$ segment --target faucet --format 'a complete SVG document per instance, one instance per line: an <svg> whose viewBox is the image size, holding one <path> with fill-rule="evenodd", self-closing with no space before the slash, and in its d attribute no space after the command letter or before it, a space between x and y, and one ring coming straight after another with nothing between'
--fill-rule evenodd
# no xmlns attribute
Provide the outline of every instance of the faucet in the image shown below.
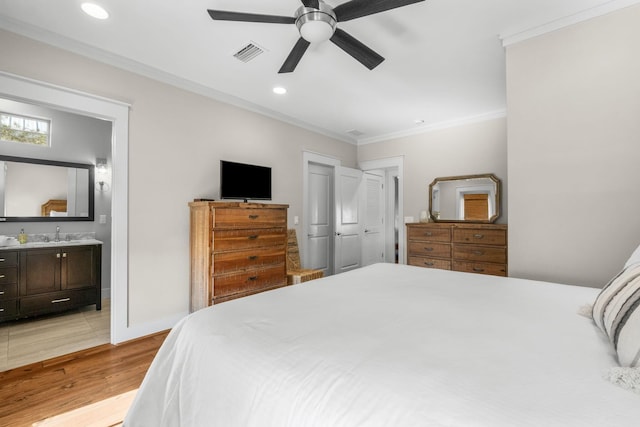
<svg viewBox="0 0 640 427"><path fill-rule="evenodd" d="M58 226L56 226L55 241L55 242L59 242L60 240L60 227Z"/></svg>

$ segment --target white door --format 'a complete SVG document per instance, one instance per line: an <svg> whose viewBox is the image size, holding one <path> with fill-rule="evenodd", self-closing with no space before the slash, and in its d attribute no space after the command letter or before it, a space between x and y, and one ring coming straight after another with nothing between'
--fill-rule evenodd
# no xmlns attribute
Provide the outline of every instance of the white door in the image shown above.
<svg viewBox="0 0 640 427"><path fill-rule="evenodd" d="M362 265L361 259L363 210L363 200L361 188L363 172L359 170L340 166L336 170L335 178L336 182L335 189L335 210L336 214L334 243L335 249L335 274L358 268Z"/></svg>
<svg viewBox="0 0 640 427"><path fill-rule="evenodd" d="M376 171L369 171L364 173L363 178L363 189L365 201L364 204L365 208L364 212L362 256L362 265L364 266L379 262L385 262L385 226L384 222L385 212L384 181L384 172Z"/></svg>
<svg viewBox="0 0 640 427"><path fill-rule="evenodd" d="M325 276L331 275L333 271L333 256L332 247L333 243L334 191L334 168L330 166L309 163L307 181L308 203L305 235L299 238L306 238L305 253L303 268L319 269L323 270Z"/></svg>

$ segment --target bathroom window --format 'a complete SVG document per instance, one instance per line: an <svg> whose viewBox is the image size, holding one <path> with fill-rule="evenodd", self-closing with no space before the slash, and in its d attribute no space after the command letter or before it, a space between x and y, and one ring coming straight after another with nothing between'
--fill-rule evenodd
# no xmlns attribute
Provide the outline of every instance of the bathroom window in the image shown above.
<svg viewBox="0 0 640 427"><path fill-rule="evenodd" d="M18 115L10 113L0 112L0 140L42 146L50 146L50 135L51 121L46 119Z"/></svg>

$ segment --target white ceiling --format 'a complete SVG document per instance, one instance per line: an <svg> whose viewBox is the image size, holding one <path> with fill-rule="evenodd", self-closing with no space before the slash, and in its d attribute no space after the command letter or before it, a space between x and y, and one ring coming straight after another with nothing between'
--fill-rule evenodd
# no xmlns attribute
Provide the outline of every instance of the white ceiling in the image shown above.
<svg viewBox="0 0 640 427"><path fill-rule="evenodd" d="M443 126L506 115L504 45L639 2L634 0L431 0L337 24L342 29L387 59L371 72L331 42L311 45L292 74L277 73L299 36L295 25L220 21L213 21L207 13L208 9L291 16L301 4L299 0L204 0L174 1L162 0L94 1L106 7L111 16L104 22L88 17L80 9L81 0L0 0L0 27L234 104L350 142L366 143L419 132ZM267 51L246 64L236 59L232 55L251 41ZM273 94L272 87L285 86L289 92L284 97ZM345 0L326 0L334 8ZM354 138L349 132L358 130L362 135Z"/></svg>

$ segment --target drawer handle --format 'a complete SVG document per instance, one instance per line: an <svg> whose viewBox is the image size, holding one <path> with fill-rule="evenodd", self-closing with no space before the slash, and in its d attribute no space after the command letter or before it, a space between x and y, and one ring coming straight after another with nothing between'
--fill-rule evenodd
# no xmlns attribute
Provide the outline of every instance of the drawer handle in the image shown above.
<svg viewBox="0 0 640 427"><path fill-rule="evenodd" d="M0 295L4 295L5 293L5 291L0 291Z"/></svg>
<svg viewBox="0 0 640 427"><path fill-rule="evenodd" d="M477 239L481 239L485 236L482 234L474 234L473 237Z"/></svg>
<svg viewBox="0 0 640 427"><path fill-rule="evenodd" d="M250 255L252 256L248 256L249 261L250 260L254 260L258 259L258 256L256 255Z"/></svg>
<svg viewBox="0 0 640 427"><path fill-rule="evenodd" d="M248 278L249 281L254 281L258 279L258 276L251 276L249 277Z"/></svg>
<svg viewBox="0 0 640 427"><path fill-rule="evenodd" d="M475 250L474 252L473 250L473 254L478 255L483 255L484 253L484 252L479 250Z"/></svg>
<svg viewBox="0 0 640 427"><path fill-rule="evenodd" d="M425 232L425 236L432 236L432 232Z"/></svg>
<svg viewBox="0 0 640 427"><path fill-rule="evenodd" d="M0 308L0 312L4 312L6 310L4 308Z"/></svg>
<svg viewBox="0 0 640 427"><path fill-rule="evenodd" d="M434 263L432 262L425 262L424 264L427 266L434 266Z"/></svg>
<svg viewBox="0 0 640 427"><path fill-rule="evenodd" d="M3 274L1 276L0 274L0 279L7 277Z"/></svg>
<svg viewBox="0 0 640 427"><path fill-rule="evenodd" d="M430 252L434 250L434 248L432 247L425 247L424 249L425 251Z"/></svg>
<svg viewBox="0 0 640 427"><path fill-rule="evenodd" d="M475 267L473 269L474 272L484 272L484 269L483 268Z"/></svg>
<svg viewBox="0 0 640 427"><path fill-rule="evenodd" d="M70 298L61 298L63 299L52 300L51 303L53 304L65 302L70 301Z"/></svg>
<svg viewBox="0 0 640 427"><path fill-rule="evenodd" d="M0 262L5 262L5 259L4 258L0 258Z"/></svg>
<svg viewBox="0 0 640 427"><path fill-rule="evenodd" d="M249 240L254 240L258 238L258 235L251 235L249 236L248 237Z"/></svg>
<svg viewBox="0 0 640 427"><path fill-rule="evenodd" d="M254 215L249 215L249 219L253 219L251 220L259 218L259 215L252 214Z"/></svg>

